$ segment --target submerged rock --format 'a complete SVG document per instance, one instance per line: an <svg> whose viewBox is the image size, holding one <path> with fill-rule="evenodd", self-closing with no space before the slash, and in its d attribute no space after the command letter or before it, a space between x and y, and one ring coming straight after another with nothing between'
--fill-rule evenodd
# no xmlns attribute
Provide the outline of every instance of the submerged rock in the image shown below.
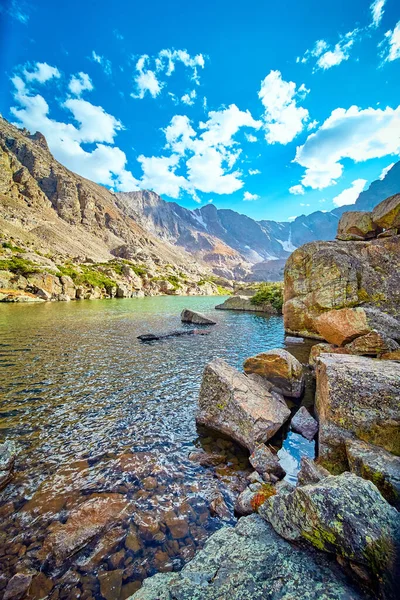
<svg viewBox="0 0 400 600"><path fill-rule="evenodd" d="M314 419L306 408L303 405L295 414L291 422L291 426L294 431L301 434L302 436L311 441L315 436L318 430L318 422Z"/></svg>
<svg viewBox="0 0 400 600"><path fill-rule="evenodd" d="M193 311L189 309L184 309L181 314L181 321L185 323L192 323L198 325L215 325L216 321L213 320L200 313Z"/></svg>
<svg viewBox="0 0 400 600"><path fill-rule="evenodd" d="M0 490L4 488L11 480L14 467L16 453L15 448L12 442L7 441L0 445Z"/></svg>
<svg viewBox="0 0 400 600"><path fill-rule="evenodd" d="M3 600L20 600L26 593L31 585L33 574L29 573L17 573L9 580L6 588L4 593Z"/></svg>
<svg viewBox="0 0 400 600"><path fill-rule="evenodd" d="M194 329L189 329L185 330L179 330L171 331L166 333L158 334L148 333L150 334L142 334L136 337L143 342L147 342L174 337L179 337L189 335L206 335L210 333L209 331Z"/></svg>
<svg viewBox="0 0 400 600"><path fill-rule="evenodd" d="M249 458L249 462L258 473L262 476L274 474L278 479L282 479L286 474L279 462L278 456L271 451L265 444L256 444L254 451ZM268 476L267 480L269 480Z"/></svg>
<svg viewBox="0 0 400 600"><path fill-rule="evenodd" d="M387 598L395 598L395 591L394 587L399 566L400 523L397 511L386 502L372 483L348 472L336 477L330 476L322 479L319 483L297 487L289 494L272 496L259 510L260 514L271 523L277 533L289 541L307 541L320 550L338 555L368 569L371 579Z"/></svg>
<svg viewBox="0 0 400 600"><path fill-rule="evenodd" d="M365 479L371 480L377 487L386 500L400 510L400 457L395 456L382 448L359 440L346 440L346 449L350 470Z"/></svg>
<svg viewBox="0 0 400 600"><path fill-rule="evenodd" d="M349 355L324 354L320 356L316 369L316 410L319 421L319 455L323 465L333 472L342 472L348 468L345 444L346 439L358 438L370 443L380 446L395 454L400 456L400 364L393 361L381 361L371 358Z"/></svg>
<svg viewBox="0 0 400 600"><path fill-rule="evenodd" d="M248 374L255 374L265 378L274 385L274 387L286 396L297 398L301 396L304 388L304 377L301 363L291 354L287 351L283 349L274 349L246 359L244 363L244 371Z"/></svg>
<svg viewBox="0 0 400 600"><path fill-rule="evenodd" d="M235 295L230 297L221 304L214 307L219 310L233 310L242 311L261 312L269 314L278 314L278 312L270 303L254 304L252 303L250 298L246 296L239 295Z"/></svg>
<svg viewBox="0 0 400 600"><path fill-rule="evenodd" d="M199 408L196 418L198 424L207 426L228 436L247 448L252 452L257 442L266 442L277 432L290 415L290 411L282 400L276 398L277 394L270 392L230 366L221 359L216 359L205 366L199 398Z"/></svg>
<svg viewBox="0 0 400 600"><path fill-rule="evenodd" d="M240 518L236 526L223 528L211 536L202 550L178 573L158 574L144 581L142 588L130 600L263 600L269 598L276 600L294 598L306 598L310 600L361 600L362 596L346 579L337 566L322 555L312 550L300 550L277 535L271 526L256 515Z"/></svg>

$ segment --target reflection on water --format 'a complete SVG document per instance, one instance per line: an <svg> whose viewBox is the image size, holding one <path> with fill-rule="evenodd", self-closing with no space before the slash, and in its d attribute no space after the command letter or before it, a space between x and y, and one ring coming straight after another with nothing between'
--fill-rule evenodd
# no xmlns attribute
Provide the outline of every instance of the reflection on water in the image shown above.
<svg viewBox="0 0 400 600"><path fill-rule="evenodd" d="M0 495L0 561L4 576L0 576L0 590L4 589L8 578L16 572L36 571L33 597L70 598L125 598L138 588L143 578L156 572L179 569L215 529L234 520L232 504L249 471L246 453L228 441L212 437L200 438L195 425L196 403L204 364L218 356L239 369L245 357L284 344L282 318L213 310L220 297L158 297L140 299L0 306L0 441L14 439L19 452L13 481ZM210 335L173 338L148 344L136 340L138 335L150 332L162 332L181 327L179 315L184 306L207 313L218 320ZM190 453L201 448L222 456L222 462L212 467L203 467L188 458ZM303 447L306 440L294 442L292 433L285 442L285 452L296 461L300 452L312 453L313 449ZM308 354L309 345L294 345L291 352ZM84 540L77 539L81 523L85 521ZM295 474L296 467L287 470Z"/></svg>

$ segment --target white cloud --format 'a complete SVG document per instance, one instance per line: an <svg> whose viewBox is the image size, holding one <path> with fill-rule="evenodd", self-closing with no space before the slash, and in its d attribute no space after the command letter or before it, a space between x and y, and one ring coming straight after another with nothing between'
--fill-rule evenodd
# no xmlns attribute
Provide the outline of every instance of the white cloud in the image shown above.
<svg viewBox="0 0 400 600"><path fill-rule="evenodd" d="M243 200L246 201L251 201L256 200L260 198L260 196L256 194L251 194L250 192L246 191L245 190Z"/></svg>
<svg viewBox="0 0 400 600"><path fill-rule="evenodd" d="M332 201L335 206L351 205L355 203L359 195L363 190L368 180L362 179L357 179L352 182L351 187L344 190L339 194L335 197L334 197Z"/></svg>
<svg viewBox="0 0 400 600"><path fill-rule="evenodd" d="M316 128L319 123L319 121L318 120L314 120L309 123L308 123L307 127L307 131L311 131L311 130Z"/></svg>
<svg viewBox="0 0 400 600"><path fill-rule="evenodd" d="M194 89L188 93L184 94L181 98L181 101L185 104L189 105L193 105L195 101L197 94L196 90Z"/></svg>
<svg viewBox="0 0 400 600"><path fill-rule="evenodd" d="M83 72L80 72L76 75L72 76L68 86L71 93L77 96L80 96L82 92L86 90L89 91L93 90L93 85L89 75Z"/></svg>
<svg viewBox="0 0 400 600"><path fill-rule="evenodd" d="M111 61L107 59L103 56L99 55L93 50L92 52L91 59L92 60L102 66L103 70L104 71L106 75L110 76L112 72L112 65Z"/></svg>
<svg viewBox="0 0 400 600"><path fill-rule="evenodd" d="M386 3L386 0L374 0L374 2L370 5L370 9L372 14L372 21L371 25L375 27L378 27L380 23L383 16L385 3Z"/></svg>
<svg viewBox="0 0 400 600"><path fill-rule="evenodd" d="M324 40L317 40L312 49L306 51L303 57L297 57L296 62L306 63L317 58L313 71L320 69L326 70L338 65L350 58L350 51L355 42L361 34L361 30L357 29L357 28L344 35L340 36L339 41L333 46Z"/></svg>
<svg viewBox="0 0 400 600"><path fill-rule="evenodd" d="M33 82L36 81L40 83L44 83L48 81L53 78L60 78L61 75L58 69L45 63L36 62L33 66L33 70L29 71L25 66L23 73L25 80L29 82Z"/></svg>
<svg viewBox="0 0 400 600"><path fill-rule="evenodd" d="M248 142L253 143L257 142L258 141L257 137L252 134L245 133L245 137Z"/></svg>
<svg viewBox="0 0 400 600"><path fill-rule="evenodd" d="M383 180L386 176L387 174L395 164L396 163L390 163L387 167L383 168L383 169L379 177L380 180Z"/></svg>
<svg viewBox="0 0 400 600"><path fill-rule="evenodd" d="M192 56L185 50L163 49L159 53L156 59L155 58L157 71L165 71L166 75L169 76L175 71L176 64L180 62L186 67L188 67L192 72L191 78L195 83L199 84L198 68L204 68L205 62L204 56L200 54Z"/></svg>
<svg viewBox="0 0 400 600"><path fill-rule="evenodd" d="M23 24L27 24L29 20L29 15L27 11L28 6L27 3L22 0L11 0L11 2L7 2L3 3L5 5L0 5L0 14L6 14Z"/></svg>
<svg viewBox="0 0 400 600"><path fill-rule="evenodd" d="M300 203L300 206L303 207L308 207L311 205L308 203Z"/></svg>
<svg viewBox="0 0 400 600"><path fill-rule="evenodd" d="M183 176L176 175L175 172L178 167L180 158L178 155L172 155L168 157L146 157L142 155L137 158L141 164L144 174L141 180L141 186L146 189L152 189L162 196L164 194L176 199L180 195L180 190L187 188L187 182Z"/></svg>
<svg viewBox="0 0 400 600"><path fill-rule="evenodd" d="M261 174L261 171L257 169L249 169L249 172L248 170L249 175L254 175Z"/></svg>
<svg viewBox="0 0 400 600"><path fill-rule="evenodd" d="M163 84L159 82L154 71L146 68L150 58L146 55L142 55L136 63L136 69L139 73L133 78L136 84L137 92L136 94L132 93L131 96L135 98L143 99L147 91L154 99L160 94Z"/></svg>
<svg viewBox="0 0 400 600"><path fill-rule="evenodd" d="M388 107L384 110L380 109L369 108L362 110L355 105L347 109L339 108L334 110L326 121L320 126L316 132L309 135L305 143L297 149L294 161L303 166L306 170L301 182L303 186L315 189L322 189L336 183L343 171L343 160L347 158L357 162L361 162L374 158L380 158L390 155L398 155L400 151L400 106L395 109Z"/></svg>
<svg viewBox="0 0 400 600"><path fill-rule="evenodd" d="M297 96L300 90L302 95L308 92L303 84L296 92L296 84L292 82L283 81L280 71L271 71L261 83L261 88L258 94L265 109L264 120L265 138L269 144L275 143L286 144L290 142L302 131L305 124L309 118L309 113L307 109L297 106Z"/></svg>
<svg viewBox="0 0 400 600"><path fill-rule="evenodd" d="M387 31L385 35L385 39L381 42L380 46L386 46L383 51L381 55L386 62L391 62L400 58L400 21L398 21L394 29Z"/></svg>
<svg viewBox="0 0 400 600"><path fill-rule="evenodd" d="M71 170L87 178L115 189L128 190L138 189L137 182L131 173L125 169L127 161L125 153L117 147L112 145L117 132L123 128L121 122L111 115L105 112L103 108L78 98L69 98L59 106L68 111L77 125L67 122L57 121L49 117L50 108L43 96L39 95L33 95L29 89L30 81L25 81L19 76L14 76L12 80L15 87L14 99L17 105L10 109L16 120L16 125L26 127L30 132L40 131L46 137L49 147L55 158ZM90 150L84 150L82 144L94 144L94 148Z"/></svg>
<svg viewBox="0 0 400 600"><path fill-rule="evenodd" d="M289 193L296 195L304 195L305 193L304 187L300 184L296 185L295 185L289 188Z"/></svg>

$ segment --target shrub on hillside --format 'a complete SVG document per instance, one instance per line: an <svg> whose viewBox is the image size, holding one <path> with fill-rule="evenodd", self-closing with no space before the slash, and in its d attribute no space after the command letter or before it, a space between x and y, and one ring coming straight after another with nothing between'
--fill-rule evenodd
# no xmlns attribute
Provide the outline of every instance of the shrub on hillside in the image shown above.
<svg viewBox="0 0 400 600"><path fill-rule="evenodd" d="M279 311L282 311L283 301L283 282L266 282L261 284L260 284L255 295L251 297L251 303L257 305L269 302L273 307Z"/></svg>

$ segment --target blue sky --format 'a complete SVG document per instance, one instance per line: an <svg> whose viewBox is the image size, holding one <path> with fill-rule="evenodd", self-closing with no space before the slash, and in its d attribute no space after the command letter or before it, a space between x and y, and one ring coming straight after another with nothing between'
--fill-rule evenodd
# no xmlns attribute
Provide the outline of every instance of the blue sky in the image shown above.
<svg viewBox="0 0 400 600"><path fill-rule="evenodd" d="M75 1L66 2L3 0L1 7L0 113L14 123L45 134L55 157L72 170L116 190L153 189L164 197L192 209L213 201L218 208L231 208L257 219L285 220L304 214L354 202L359 192L382 175L383 170L400 158L400 6L397 0L322 2L318 0L257 1L171 2Z"/></svg>

